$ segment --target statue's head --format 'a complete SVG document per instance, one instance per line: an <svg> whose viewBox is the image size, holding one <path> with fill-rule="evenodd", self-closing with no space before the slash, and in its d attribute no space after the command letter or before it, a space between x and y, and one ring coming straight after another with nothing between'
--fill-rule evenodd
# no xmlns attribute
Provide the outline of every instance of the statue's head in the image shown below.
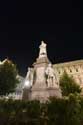
<svg viewBox="0 0 83 125"><path fill-rule="evenodd" d="M52 64L50 63L49 62L48 67L52 67Z"/></svg>
<svg viewBox="0 0 83 125"><path fill-rule="evenodd" d="M46 47L46 43L43 42L45 41L41 41L41 45L42 47Z"/></svg>
<svg viewBox="0 0 83 125"><path fill-rule="evenodd" d="M45 44L43 40L42 39L41 44Z"/></svg>
<svg viewBox="0 0 83 125"><path fill-rule="evenodd" d="M28 67L28 71L30 71L30 67Z"/></svg>

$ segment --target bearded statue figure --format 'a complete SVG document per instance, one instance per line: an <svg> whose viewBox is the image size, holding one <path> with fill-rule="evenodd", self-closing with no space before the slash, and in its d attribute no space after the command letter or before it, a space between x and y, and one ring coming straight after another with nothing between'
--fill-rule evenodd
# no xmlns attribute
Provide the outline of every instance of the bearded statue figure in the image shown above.
<svg viewBox="0 0 83 125"><path fill-rule="evenodd" d="M50 87L56 87L57 86L57 82L54 70L52 67L52 64L48 64L47 68L46 69L45 73L47 77L47 86Z"/></svg>

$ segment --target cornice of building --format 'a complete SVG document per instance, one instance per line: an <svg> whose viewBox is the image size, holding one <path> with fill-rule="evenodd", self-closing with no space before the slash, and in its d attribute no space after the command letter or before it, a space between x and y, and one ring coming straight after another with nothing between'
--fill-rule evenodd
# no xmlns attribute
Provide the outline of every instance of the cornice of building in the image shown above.
<svg viewBox="0 0 83 125"><path fill-rule="evenodd" d="M72 61L61 63L53 64L54 69L56 67L60 67L71 66L76 65L83 64L83 59L78 60Z"/></svg>

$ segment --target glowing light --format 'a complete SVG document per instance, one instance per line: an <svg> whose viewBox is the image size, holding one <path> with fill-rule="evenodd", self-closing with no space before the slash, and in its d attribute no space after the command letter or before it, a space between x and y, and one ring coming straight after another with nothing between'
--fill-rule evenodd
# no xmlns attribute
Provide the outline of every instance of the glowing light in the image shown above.
<svg viewBox="0 0 83 125"><path fill-rule="evenodd" d="M25 82L25 87L29 87L30 85L30 83L27 79Z"/></svg>

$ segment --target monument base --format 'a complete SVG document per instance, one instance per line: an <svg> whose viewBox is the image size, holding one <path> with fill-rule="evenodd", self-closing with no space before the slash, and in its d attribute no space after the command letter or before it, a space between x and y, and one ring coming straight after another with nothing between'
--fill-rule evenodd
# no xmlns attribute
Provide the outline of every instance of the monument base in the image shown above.
<svg viewBox="0 0 83 125"><path fill-rule="evenodd" d="M38 88L32 90L31 93L31 100L39 100L40 102L44 102L48 100L50 97L54 97L61 98L62 96L61 92L59 88L53 88L49 87L51 88L40 88L36 89Z"/></svg>
<svg viewBox="0 0 83 125"><path fill-rule="evenodd" d="M22 99L25 100L30 100L31 96L31 89L29 88L24 88L23 90L23 94Z"/></svg>
<svg viewBox="0 0 83 125"><path fill-rule="evenodd" d="M47 87L48 94L49 92L49 97L54 97L61 98L62 96L60 88L56 87L52 88L54 87L49 87L48 89Z"/></svg>

